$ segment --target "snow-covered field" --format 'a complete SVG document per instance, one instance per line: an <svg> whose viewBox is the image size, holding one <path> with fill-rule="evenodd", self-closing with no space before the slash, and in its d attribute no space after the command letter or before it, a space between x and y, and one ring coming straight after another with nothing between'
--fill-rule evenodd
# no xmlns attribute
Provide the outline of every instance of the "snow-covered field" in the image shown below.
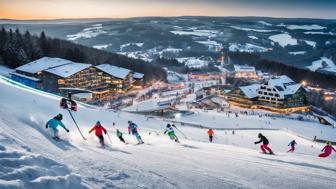
<svg viewBox="0 0 336 189"><path fill-rule="evenodd" d="M315 143L283 130L237 130L234 135L229 131L215 130L215 143L209 145L205 129L176 125L186 135L187 139L179 132L176 132L182 142L178 145L162 134L167 122L159 118L148 119L144 116L125 112L105 110L96 108L86 108L80 105L78 112L73 114L88 140L82 140L66 111L59 108L58 103L60 98L56 96L11 84L0 78L0 178L0 188L154 188L303 188L333 188L336 184L335 174L336 170L335 154L323 160L317 157L323 145ZM213 126L222 127L226 125L264 125L265 120L254 117L229 117L212 112L202 112L192 117L181 117L185 121L196 122ZM314 133L316 129L321 137L335 136L336 130L316 123L277 119L270 120L272 124L264 127L291 127L293 132L306 130ZM115 136L115 127L112 127L112 122L116 122L116 127L126 134L127 120L132 120L139 125L140 133L145 141L145 145L134 145L134 139L127 134L124 135L128 145L121 144ZM58 113L63 113L64 117L63 123L71 130L69 134L60 129L61 142L56 142L51 139L49 130L45 129L45 122ZM105 149L98 148L98 143L96 137L88 134L88 130L98 120L107 128L113 144ZM275 157L259 153L258 146L252 143L257 140L257 132L261 132L270 139L270 146L276 152ZM298 144L296 153L286 154L288 142L294 138Z"/></svg>
<svg viewBox="0 0 336 189"><path fill-rule="evenodd" d="M86 28L85 28L81 31L75 34L67 35L67 39L72 41L83 38L83 39L92 38L102 34L106 34L107 32L103 30L103 25L101 24L95 24L90 27Z"/></svg>
<svg viewBox="0 0 336 189"><path fill-rule="evenodd" d="M332 58L322 57L320 59L312 62L312 64L313 65L306 67L312 71L315 71L319 69L331 72L336 72L336 64L330 59Z"/></svg>
<svg viewBox="0 0 336 189"><path fill-rule="evenodd" d="M326 27L315 24L311 24L313 25L290 25L286 26L287 29L292 30L321 30L326 28Z"/></svg>
<svg viewBox="0 0 336 189"><path fill-rule="evenodd" d="M229 26L232 28L237 30L248 31L261 32L263 33L268 32L272 32L277 30L273 30L261 29L250 28L235 26Z"/></svg>
<svg viewBox="0 0 336 189"><path fill-rule="evenodd" d="M288 45L296 45L298 44L297 39L293 38L293 37L286 33L282 33L284 34L279 34L273 35L269 37L270 40L279 44L280 46L285 47Z"/></svg>
<svg viewBox="0 0 336 189"><path fill-rule="evenodd" d="M234 43L236 44L231 44L229 47L229 51L235 52L239 51L237 52L247 52L251 53L256 52L265 52L269 51L269 49L264 47L259 46L252 44L248 43L244 44L246 45L238 44Z"/></svg>

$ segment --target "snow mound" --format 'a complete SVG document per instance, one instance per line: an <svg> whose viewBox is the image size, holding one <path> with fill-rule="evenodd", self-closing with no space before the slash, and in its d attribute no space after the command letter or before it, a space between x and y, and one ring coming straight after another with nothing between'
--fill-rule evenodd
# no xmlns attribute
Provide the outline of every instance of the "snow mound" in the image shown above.
<svg viewBox="0 0 336 189"><path fill-rule="evenodd" d="M280 46L285 47L288 45L296 45L298 44L297 39L293 38L289 34L285 33L281 34L278 34L270 36L269 39L273 41L274 42L278 43Z"/></svg>
<svg viewBox="0 0 336 189"><path fill-rule="evenodd" d="M8 188L14 189L18 188L37 189L42 189L46 188L51 189L69 188L84 189L88 187L82 185L81 181L81 177L71 173L70 169L66 166L58 163L56 161L52 160L40 155L33 154L26 152L22 152L18 151L8 150L2 146L0 146L0 188L4 189Z"/></svg>

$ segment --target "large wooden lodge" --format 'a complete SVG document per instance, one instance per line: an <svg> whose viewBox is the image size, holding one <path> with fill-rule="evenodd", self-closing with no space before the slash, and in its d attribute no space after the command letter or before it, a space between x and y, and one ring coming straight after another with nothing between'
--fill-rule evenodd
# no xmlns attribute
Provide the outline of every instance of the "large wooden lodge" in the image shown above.
<svg viewBox="0 0 336 189"><path fill-rule="evenodd" d="M92 98L97 100L108 99L113 94L117 94L124 93L131 89L134 86L142 86L143 84L144 74L140 73L133 74L134 72L125 68L114 66L107 64L103 64L96 66L90 64L78 63L59 58L44 57L19 67L16 70L12 75L12 79L19 82L34 88L40 89L45 91L59 94L63 94L68 92L72 92L76 93L81 92L92 93Z"/></svg>
<svg viewBox="0 0 336 189"><path fill-rule="evenodd" d="M272 78L262 84L255 84L247 86L237 88L227 93L226 96L230 104L253 109L260 108L283 113L287 113L301 111L307 111L309 108L308 100L307 98L305 89L301 85L296 83L288 77L284 75Z"/></svg>

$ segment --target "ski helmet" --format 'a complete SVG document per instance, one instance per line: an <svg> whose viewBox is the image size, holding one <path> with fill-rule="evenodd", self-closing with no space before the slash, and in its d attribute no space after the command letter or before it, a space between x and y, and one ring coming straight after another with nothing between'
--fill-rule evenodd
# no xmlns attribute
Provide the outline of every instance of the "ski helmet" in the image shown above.
<svg viewBox="0 0 336 189"><path fill-rule="evenodd" d="M97 121L96 123L97 125L101 125L100 121Z"/></svg>
<svg viewBox="0 0 336 189"><path fill-rule="evenodd" d="M166 127L168 128L171 127L170 123L169 125L168 123Z"/></svg>
<svg viewBox="0 0 336 189"><path fill-rule="evenodd" d="M64 119L63 118L63 116L60 112L56 117L60 120Z"/></svg>
<svg viewBox="0 0 336 189"><path fill-rule="evenodd" d="M259 133L258 136L259 139L262 135L262 133Z"/></svg>

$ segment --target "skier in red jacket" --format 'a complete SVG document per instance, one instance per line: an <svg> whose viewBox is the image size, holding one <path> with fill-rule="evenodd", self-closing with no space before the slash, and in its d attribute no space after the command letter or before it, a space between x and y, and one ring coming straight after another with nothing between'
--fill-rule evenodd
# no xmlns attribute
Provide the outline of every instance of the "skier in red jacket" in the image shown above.
<svg viewBox="0 0 336 189"><path fill-rule="evenodd" d="M331 142L327 142L327 144L321 151L322 153L323 151L323 153L319 155L319 157L324 158L329 156L332 152L332 151L336 152L335 148L332 147Z"/></svg>
<svg viewBox="0 0 336 189"><path fill-rule="evenodd" d="M93 131L95 131L95 135L99 138L99 143L100 143L103 148L104 146L104 142L103 131L105 135L106 133L107 135L107 132L105 128L103 127L99 121L97 121L97 122L89 132L90 134Z"/></svg>

